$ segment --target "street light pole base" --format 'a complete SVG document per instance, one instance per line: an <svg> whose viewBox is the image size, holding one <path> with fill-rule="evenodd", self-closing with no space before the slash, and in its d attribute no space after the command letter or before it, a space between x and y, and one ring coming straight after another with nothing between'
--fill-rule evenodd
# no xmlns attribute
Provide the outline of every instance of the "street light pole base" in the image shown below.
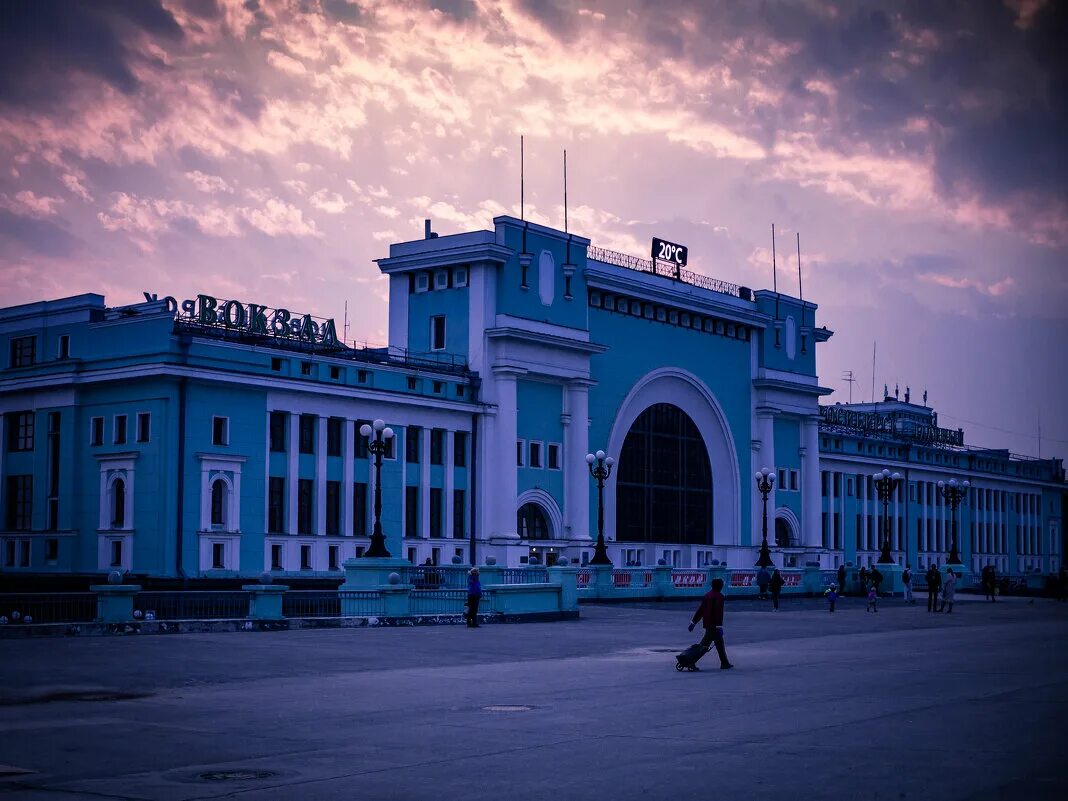
<svg viewBox="0 0 1068 801"><path fill-rule="evenodd" d="M380 522L376 521L372 535L371 535L368 549L361 555L365 558L391 558L391 554L386 547L385 542L385 538L381 528Z"/></svg>
<svg viewBox="0 0 1068 801"><path fill-rule="evenodd" d="M754 565L758 567L772 567L774 563L770 556L770 552L766 541L764 541L761 547L758 559Z"/></svg>
<svg viewBox="0 0 1068 801"><path fill-rule="evenodd" d="M607 553L607 551L603 537L599 536L595 548L594 555L588 564L595 565L611 565L613 564Z"/></svg>
<svg viewBox="0 0 1068 801"><path fill-rule="evenodd" d="M889 552L882 552L876 564L897 564Z"/></svg>

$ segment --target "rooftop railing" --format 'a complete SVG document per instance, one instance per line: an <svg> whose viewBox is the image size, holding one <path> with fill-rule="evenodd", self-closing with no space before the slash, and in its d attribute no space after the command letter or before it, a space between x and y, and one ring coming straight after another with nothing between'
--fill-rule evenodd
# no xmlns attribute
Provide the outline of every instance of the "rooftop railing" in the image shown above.
<svg viewBox="0 0 1068 801"><path fill-rule="evenodd" d="M587 259L680 281L690 285L735 297L744 298L741 286L679 268L663 262L640 258L603 248L590 246L587 251Z"/></svg>

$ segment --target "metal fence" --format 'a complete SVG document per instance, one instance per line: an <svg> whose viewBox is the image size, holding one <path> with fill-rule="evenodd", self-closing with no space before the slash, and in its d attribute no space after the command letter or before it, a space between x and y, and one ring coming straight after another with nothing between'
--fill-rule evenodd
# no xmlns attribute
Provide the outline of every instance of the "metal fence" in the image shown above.
<svg viewBox="0 0 1068 801"><path fill-rule="evenodd" d="M309 591L286 591L282 597L282 615L287 618L291 617L300 618L335 617L341 617L341 606L339 592L332 590L313 590Z"/></svg>
<svg viewBox="0 0 1068 801"><path fill-rule="evenodd" d="M525 568L505 568L496 573L499 579L498 583L503 585L545 583L549 582L549 574L547 568L530 567Z"/></svg>
<svg viewBox="0 0 1068 801"><path fill-rule="evenodd" d="M421 590L449 589L462 589L466 590L468 577L468 568L464 566L434 566L427 565L401 568L400 572L402 583L408 583Z"/></svg>
<svg viewBox="0 0 1068 801"><path fill-rule="evenodd" d="M385 611L384 601L381 594L376 590L358 590L356 591L341 591L337 593L341 615L348 617L376 617L384 615Z"/></svg>
<svg viewBox="0 0 1068 801"><path fill-rule="evenodd" d="M740 286L682 269L676 270L675 266L636 257L603 248L589 246L587 253L588 259L637 271L668 277L691 285L736 297L743 296Z"/></svg>
<svg viewBox="0 0 1068 801"><path fill-rule="evenodd" d="M467 595L466 590L442 589L444 590L413 590L410 595L410 614L415 615L462 614L465 610ZM495 611L495 595L493 591L483 590L479 608L479 613L486 613Z"/></svg>
<svg viewBox="0 0 1068 801"><path fill-rule="evenodd" d="M6 623L17 624L72 623L92 622L97 617L97 605L96 594L91 592L72 592L70 593L24 593L0 595L0 618L6 618Z"/></svg>
<svg viewBox="0 0 1068 801"><path fill-rule="evenodd" d="M249 594L244 591L153 591L137 593L134 602L134 614L137 619L154 620L195 620L218 619L243 619L249 615Z"/></svg>

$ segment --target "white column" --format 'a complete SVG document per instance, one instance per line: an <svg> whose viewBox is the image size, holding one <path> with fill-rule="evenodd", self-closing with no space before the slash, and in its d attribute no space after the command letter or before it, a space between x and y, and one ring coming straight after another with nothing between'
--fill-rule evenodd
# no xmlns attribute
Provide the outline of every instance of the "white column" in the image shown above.
<svg viewBox="0 0 1068 801"><path fill-rule="evenodd" d="M354 420L346 419L343 428L343 444L342 448L343 462L343 477L340 498L342 512L342 536L352 536L354 508L353 500L354 488L354 445L356 432Z"/></svg>
<svg viewBox="0 0 1068 801"><path fill-rule="evenodd" d="M821 518L821 499L819 455L818 415L802 420L802 444L804 451L802 458L802 504L803 524L802 541L808 547L818 547L822 545ZM833 520L830 520L832 539L833 545Z"/></svg>
<svg viewBox="0 0 1068 801"><path fill-rule="evenodd" d="M326 492L327 470L327 439L328 417L317 417L317 426L316 462L315 479L316 496L314 522L315 534L321 536L326 535Z"/></svg>
<svg viewBox="0 0 1068 801"><path fill-rule="evenodd" d="M444 505L443 536L450 539L455 538L454 523L455 456L455 431L450 429L444 432L445 441L444 446Z"/></svg>
<svg viewBox="0 0 1068 801"><path fill-rule="evenodd" d="M287 533L296 535L298 528L297 518L298 514L299 446L299 415L290 413L288 421L289 425L288 447L287 496L288 494L287 514L288 522Z"/></svg>
<svg viewBox="0 0 1068 801"><path fill-rule="evenodd" d="M589 441L588 382L576 381L568 384L564 389L565 413L562 469L564 484L564 537L581 540L597 536L590 528L590 478L585 460L586 454L590 452ZM614 531L614 505L610 505L612 509L611 515L612 527L608 524L608 508L606 508L606 531ZM511 464L515 464L514 455Z"/></svg>
<svg viewBox="0 0 1068 801"><path fill-rule="evenodd" d="M494 369L498 410L496 418L497 453L497 463L493 468L497 474L496 483L496 494L488 500L493 505L494 523L491 535L517 537L515 530L516 522L517 480L516 449L518 417L517 400L517 374L512 371Z"/></svg>
<svg viewBox="0 0 1068 801"><path fill-rule="evenodd" d="M424 539L430 538L430 450L431 428L424 426L421 430L420 489L420 531Z"/></svg>

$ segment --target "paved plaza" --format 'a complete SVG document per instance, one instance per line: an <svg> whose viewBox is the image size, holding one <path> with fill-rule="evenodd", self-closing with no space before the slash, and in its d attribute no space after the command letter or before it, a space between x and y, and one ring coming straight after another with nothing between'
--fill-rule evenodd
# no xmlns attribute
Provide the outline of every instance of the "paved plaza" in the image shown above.
<svg viewBox="0 0 1068 801"><path fill-rule="evenodd" d="M846 599L832 616L818 599L787 600L778 614L759 601L728 602L725 641L736 670L720 671L713 651L699 673L676 673L672 654L696 638L685 629L693 604L583 605L581 621L542 624L311 630L284 632L0 640L0 798L37 799L508 799L913 799L1064 799L1068 770L1063 736L1068 715L1068 604L1008 597L996 605L965 597L950 617L888 599L871 615L859 599Z"/></svg>

